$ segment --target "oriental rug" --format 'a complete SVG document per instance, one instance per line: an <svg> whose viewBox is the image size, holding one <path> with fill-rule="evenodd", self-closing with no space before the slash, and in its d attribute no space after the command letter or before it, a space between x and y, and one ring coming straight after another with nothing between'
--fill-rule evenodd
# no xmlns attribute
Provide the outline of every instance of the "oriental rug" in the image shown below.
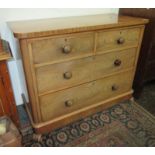
<svg viewBox="0 0 155 155"><path fill-rule="evenodd" d="M148 112L135 102L128 100L117 104L108 109L99 112L83 119L77 121L64 127L60 128L42 136L42 142L37 142L33 140L27 141L23 146L40 147L106 147L134 147L155 146L155 117Z"/></svg>

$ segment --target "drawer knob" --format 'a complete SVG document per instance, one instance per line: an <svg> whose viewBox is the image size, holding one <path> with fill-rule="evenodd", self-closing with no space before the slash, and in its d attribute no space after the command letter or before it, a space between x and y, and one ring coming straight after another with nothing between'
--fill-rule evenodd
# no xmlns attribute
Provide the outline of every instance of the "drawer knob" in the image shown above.
<svg viewBox="0 0 155 155"><path fill-rule="evenodd" d="M66 107L71 107L73 105L73 101L71 100L67 100L65 103Z"/></svg>
<svg viewBox="0 0 155 155"><path fill-rule="evenodd" d="M67 79L71 79L72 77L72 73L70 72L65 72L64 74L64 78Z"/></svg>
<svg viewBox="0 0 155 155"><path fill-rule="evenodd" d="M117 40L117 44L123 44L125 41L125 39L121 37Z"/></svg>
<svg viewBox="0 0 155 155"><path fill-rule="evenodd" d="M63 53L67 54L71 52L71 46L69 45L65 45L63 48Z"/></svg>
<svg viewBox="0 0 155 155"><path fill-rule="evenodd" d="M114 91L118 90L119 87L117 85L113 85L112 87L112 91Z"/></svg>
<svg viewBox="0 0 155 155"><path fill-rule="evenodd" d="M120 59L116 59L114 62L115 67L116 66L120 66L122 62L121 61Z"/></svg>

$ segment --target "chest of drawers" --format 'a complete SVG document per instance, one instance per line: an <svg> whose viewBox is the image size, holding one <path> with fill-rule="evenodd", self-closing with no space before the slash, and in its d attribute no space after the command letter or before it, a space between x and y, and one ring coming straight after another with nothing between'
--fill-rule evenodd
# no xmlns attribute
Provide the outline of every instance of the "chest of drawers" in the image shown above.
<svg viewBox="0 0 155 155"><path fill-rule="evenodd" d="M15 37L19 39L26 78L30 102L30 106L28 106L28 111L31 117L31 120L36 132L42 133L61 126L101 110L110 106L124 99L129 99L133 94L132 85L134 76L142 38L145 25L148 21L147 19L135 18L122 16L118 17L118 21L113 20L117 15L98 15L79 17L75 17L52 19L31 21L15 22L9 23ZM111 21L106 22L107 16Z"/></svg>

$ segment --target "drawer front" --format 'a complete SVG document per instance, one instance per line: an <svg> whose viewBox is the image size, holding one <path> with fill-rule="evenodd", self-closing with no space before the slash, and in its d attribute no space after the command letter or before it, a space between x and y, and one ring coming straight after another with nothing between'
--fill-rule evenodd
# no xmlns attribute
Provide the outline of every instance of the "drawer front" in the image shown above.
<svg viewBox="0 0 155 155"><path fill-rule="evenodd" d="M55 91L61 89L67 88L78 84L88 82L102 77L106 75L120 71L128 68L133 67L135 59L136 49L134 48L132 49L131 49L120 51L113 52L86 58L80 59L75 61L71 61L63 63L55 64L43 67L38 68L36 71L37 82L38 88L39 93L43 93L47 91Z"/></svg>
<svg viewBox="0 0 155 155"><path fill-rule="evenodd" d="M31 46L33 57L34 63L37 64L43 63L60 61L65 60L76 57L92 54L94 49L94 33L83 33L81 34L72 35L68 36L69 35L63 36L50 38L46 38L38 40L34 40L31 42Z"/></svg>
<svg viewBox="0 0 155 155"><path fill-rule="evenodd" d="M117 75L105 78L95 81L81 85L68 89L61 91L56 92L51 94L40 97L40 103L42 118L43 121L47 121L54 118L70 113L85 107L89 105L91 105L109 98L114 97L121 94L131 90L132 84L132 80L133 76L132 69L131 71L122 73Z"/></svg>
<svg viewBox="0 0 155 155"><path fill-rule="evenodd" d="M97 46L97 52L107 52L107 50L114 50L121 49L131 46L133 47L134 46L136 47L138 45L140 34L141 29L139 28L134 28L130 29L116 30L101 32L98 33Z"/></svg>

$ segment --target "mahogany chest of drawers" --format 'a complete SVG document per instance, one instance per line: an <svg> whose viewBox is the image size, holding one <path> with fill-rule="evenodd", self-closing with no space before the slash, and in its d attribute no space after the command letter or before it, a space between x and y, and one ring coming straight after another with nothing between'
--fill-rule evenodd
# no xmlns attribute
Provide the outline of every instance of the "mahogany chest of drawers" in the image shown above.
<svg viewBox="0 0 155 155"><path fill-rule="evenodd" d="M19 121L18 114L14 97L12 87L7 64L7 61L12 58L12 53L11 55L10 47L7 41L3 40L0 37L0 118L4 116L8 116L13 122L16 126L19 126ZM1 140L1 136L0 138ZM0 145L1 147L1 143Z"/></svg>
<svg viewBox="0 0 155 155"><path fill-rule="evenodd" d="M124 99L129 99L133 94L132 85L138 57L145 25L148 21L147 19L135 18L122 16L117 19L116 15L111 14L109 15L98 15L78 17L73 17L53 19L38 20L34 21L13 22L9 23L15 37L19 39L28 89L30 102L30 106L28 106L28 110L32 120L31 120L36 131L40 133L46 132L81 118L110 106ZM106 19L110 19L108 23Z"/></svg>

